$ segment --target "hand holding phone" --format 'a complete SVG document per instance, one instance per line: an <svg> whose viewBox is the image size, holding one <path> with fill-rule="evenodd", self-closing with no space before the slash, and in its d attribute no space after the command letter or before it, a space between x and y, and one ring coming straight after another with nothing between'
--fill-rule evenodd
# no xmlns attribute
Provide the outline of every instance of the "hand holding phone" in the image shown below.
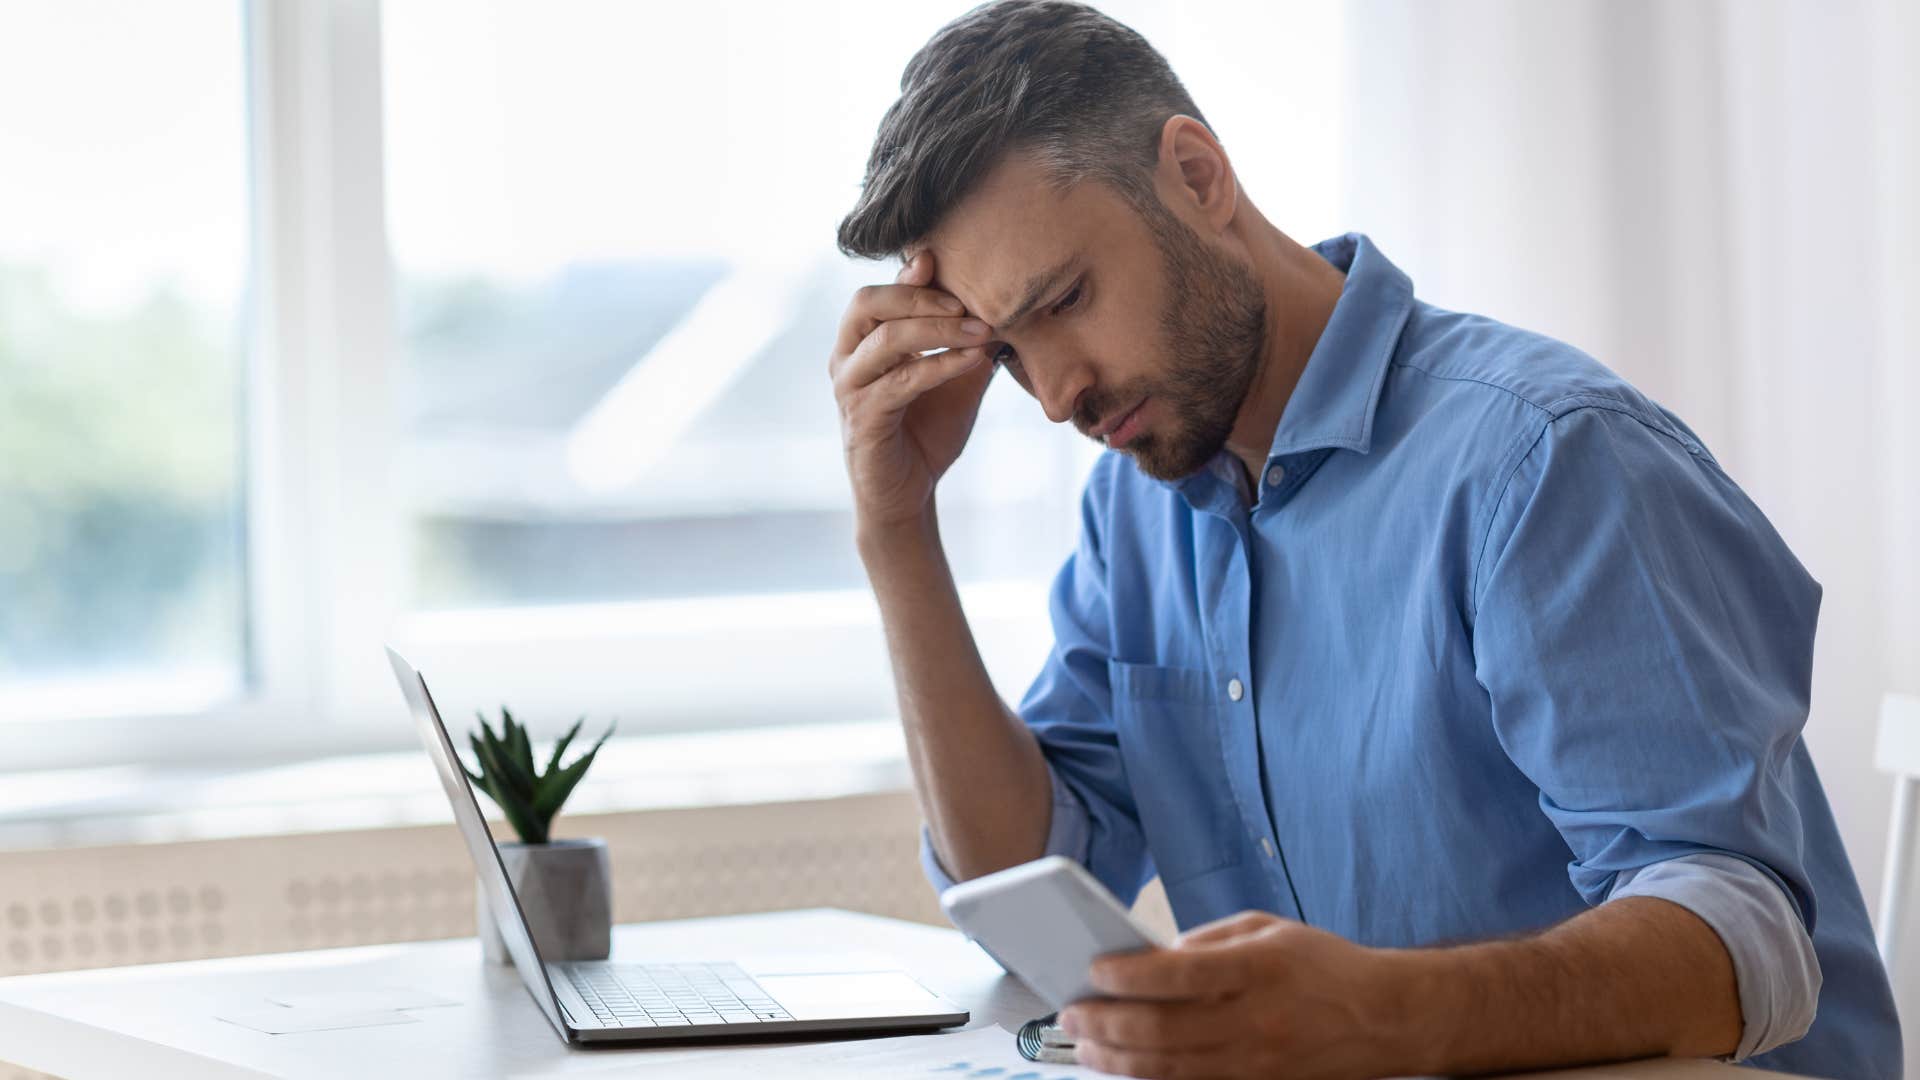
<svg viewBox="0 0 1920 1080"><path fill-rule="evenodd" d="M1087 977L1093 960L1105 954L1163 947L1168 943L1138 923L1115 897L1079 864L1061 856L1050 856L950 887L940 896L949 919L1010 972L1022 979L1054 1010L1081 999L1100 996Z"/></svg>

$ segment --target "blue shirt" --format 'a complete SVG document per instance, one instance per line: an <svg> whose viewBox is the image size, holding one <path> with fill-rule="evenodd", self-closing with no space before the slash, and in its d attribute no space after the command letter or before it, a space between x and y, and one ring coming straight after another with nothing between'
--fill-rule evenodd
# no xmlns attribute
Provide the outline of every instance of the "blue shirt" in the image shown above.
<svg viewBox="0 0 1920 1080"><path fill-rule="evenodd" d="M1256 907L1383 947L1487 939L1546 927L1604 901L1616 881L1657 863L1697 855L1732 856L1779 885L1809 931L1823 979L1811 1031L1753 1063L1823 1076L1899 1076L1899 1025L1858 887L1803 739L1820 587L1686 425L1579 350L1529 332L1416 301L1409 279L1363 236L1349 234L1314 249L1348 276L1340 299L1282 416L1250 506L1229 456L1177 483L1151 480L1119 452L1102 456L1084 490L1081 542L1052 588L1055 648L1018 710L1041 744L1055 785L1048 851L1075 857L1127 902L1157 873L1183 928Z"/></svg>

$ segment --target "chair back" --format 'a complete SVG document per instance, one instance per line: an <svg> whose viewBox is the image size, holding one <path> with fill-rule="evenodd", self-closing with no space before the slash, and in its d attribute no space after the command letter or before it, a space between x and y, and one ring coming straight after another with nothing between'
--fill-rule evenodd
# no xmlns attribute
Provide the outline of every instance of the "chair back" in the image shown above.
<svg viewBox="0 0 1920 1080"><path fill-rule="evenodd" d="M1916 819L1920 817L1920 695L1889 694L1883 698L1878 728L1875 757L1878 768L1895 776L1894 802L1891 816L1877 924L1877 947L1891 978L1910 891L1908 886L1916 839Z"/></svg>

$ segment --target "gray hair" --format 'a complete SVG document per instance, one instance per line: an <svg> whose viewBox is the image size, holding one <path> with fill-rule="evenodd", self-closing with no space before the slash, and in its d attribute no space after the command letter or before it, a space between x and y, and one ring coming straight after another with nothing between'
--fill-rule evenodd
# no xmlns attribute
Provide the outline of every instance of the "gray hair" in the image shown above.
<svg viewBox="0 0 1920 1080"><path fill-rule="evenodd" d="M1009 151L1030 152L1062 188L1091 178L1103 180L1142 210L1163 210L1151 184L1162 126L1174 114L1204 119L1162 55L1134 30L1086 5L1062 0L1000 0L977 7L942 28L910 60L901 78L901 95L883 117L869 158L859 201L838 227L838 245L845 254L873 259L901 255L924 238Z"/></svg>

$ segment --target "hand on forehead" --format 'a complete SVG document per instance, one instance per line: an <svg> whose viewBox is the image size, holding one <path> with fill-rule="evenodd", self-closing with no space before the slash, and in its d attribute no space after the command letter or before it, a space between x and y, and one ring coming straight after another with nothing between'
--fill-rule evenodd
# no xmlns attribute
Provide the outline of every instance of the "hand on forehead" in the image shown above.
<svg viewBox="0 0 1920 1080"><path fill-rule="evenodd" d="M1058 266L1068 255L1086 246L1088 231L1102 228L1107 210L1095 192L1061 191L1039 167L1016 156L987 174L975 191L953 208L927 237L904 255L932 263L926 284L958 296L970 313L997 326L1017 311L1039 275Z"/></svg>
<svg viewBox="0 0 1920 1080"><path fill-rule="evenodd" d="M939 260L931 244L924 244L907 252L895 280L899 284L926 287L954 297L962 303L965 314L978 318L980 313L963 297L941 277Z"/></svg>
<svg viewBox="0 0 1920 1080"><path fill-rule="evenodd" d="M922 284L956 297L971 316L984 320L998 331L1013 332L1057 293L1070 286L1089 261L1080 252L1071 252L1059 258L1047 258L1029 265L1017 265L1025 260L996 259L978 274L981 280L976 282L973 275L953 271L957 259L942 263L929 247L916 252L901 272L901 283Z"/></svg>

